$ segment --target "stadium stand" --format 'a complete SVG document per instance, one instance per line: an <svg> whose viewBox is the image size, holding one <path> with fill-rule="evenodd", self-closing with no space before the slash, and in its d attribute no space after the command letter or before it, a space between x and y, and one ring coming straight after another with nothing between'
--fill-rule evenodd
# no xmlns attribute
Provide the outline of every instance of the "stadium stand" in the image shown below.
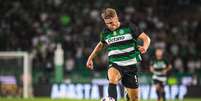
<svg viewBox="0 0 201 101"><path fill-rule="evenodd" d="M201 13L200 2L192 0L168 0L169 2L158 0L119 0L115 3L111 0L107 0L107 3L103 2L105 0L87 0L88 2L84 0L75 1L67 0L29 0L13 1L8 0L0 2L1 11L0 9L0 51L27 51L34 56L32 67L33 67L33 84L42 83L50 83L54 82L53 78L54 74L54 64L53 60L54 52L57 43L61 43L65 53L65 60L64 69L65 79L78 80L75 78L80 78L77 82L89 80L93 77L106 77L104 73L107 63L106 54L100 54L100 58L97 58L95 66L96 70L92 72L84 68L87 57L99 40L99 34L103 27L102 19L100 17L100 12L103 7L112 7L117 9L120 13L119 14L122 21L130 21L134 23L142 30L148 33L152 40L151 48L148 53L143 57L144 59L139 70L145 74L150 75L148 68L150 59L153 55L154 48L161 47L165 49L167 57L168 57L173 65L174 69L172 70L172 74L177 76L184 75L190 75L195 78L195 80L199 81L196 85L201 84L199 79L201 70L201 47L199 43L201 36Z"/></svg>

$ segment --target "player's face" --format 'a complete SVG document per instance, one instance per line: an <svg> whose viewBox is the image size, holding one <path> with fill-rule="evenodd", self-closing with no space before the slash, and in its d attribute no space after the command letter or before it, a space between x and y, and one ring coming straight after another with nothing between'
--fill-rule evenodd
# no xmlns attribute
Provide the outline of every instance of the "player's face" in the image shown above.
<svg viewBox="0 0 201 101"><path fill-rule="evenodd" d="M161 49L157 49L155 54L156 56L156 58L162 58L163 54L163 50Z"/></svg>
<svg viewBox="0 0 201 101"><path fill-rule="evenodd" d="M114 30L118 28L119 26L119 20L117 16L115 16L113 17L108 19L104 19L104 21L106 25L109 29L113 31Z"/></svg>

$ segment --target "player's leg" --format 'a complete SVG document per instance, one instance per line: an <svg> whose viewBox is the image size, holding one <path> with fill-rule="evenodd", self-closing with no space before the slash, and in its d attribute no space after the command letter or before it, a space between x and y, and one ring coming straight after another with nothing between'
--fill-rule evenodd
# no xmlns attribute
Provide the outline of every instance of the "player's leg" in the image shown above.
<svg viewBox="0 0 201 101"><path fill-rule="evenodd" d="M137 88L126 88L127 90L127 94L129 95L127 95L129 99L128 101L139 101L139 97L138 92L139 94L139 89Z"/></svg>
<svg viewBox="0 0 201 101"><path fill-rule="evenodd" d="M113 67L110 67L108 70L108 77L109 81L108 94L109 96L114 98L115 100L116 101L117 101L117 91L116 86L121 78L121 75L119 70Z"/></svg>
<svg viewBox="0 0 201 101"><path fill-rule="evenodd" d="M156 83L155 86L157 97L157 101L161 101L161 88L159 83Z"/></svg>
<svg viewBox="0 0 201 101"><path fill-rule="evenodd" d="M129 98L128 92L126 88L124 88L124 94L126 101L127 101L131 100Z"/></svg>
<svg viewBox="0 0 201 101"><path fill-rule="evenodd" d="M139 84L138 83L137 68L133 67L135 68L132 67L131 68L127 68L123 70L125 71L122 73L122 83L126 89L127 93L126 97L127 99L127 101L139 101L139 99L138 92L139 94L138 88Z"/></svg>
<svg viewBox="0 0 201 101"><path fill-rule="evenodd" d="M160 101L161 99L161 85L160 87L161 82L159 80L155 79L153 80L156 92L157 96L157 101Z"/></svg>
<svg viewBox="0 0 201 101"><path fill-rule="evenodd" d="M161 98L162 96L163 101L166 101L165 94L165 90L164 89L165 85L161 83L160 86Z"/></svg>

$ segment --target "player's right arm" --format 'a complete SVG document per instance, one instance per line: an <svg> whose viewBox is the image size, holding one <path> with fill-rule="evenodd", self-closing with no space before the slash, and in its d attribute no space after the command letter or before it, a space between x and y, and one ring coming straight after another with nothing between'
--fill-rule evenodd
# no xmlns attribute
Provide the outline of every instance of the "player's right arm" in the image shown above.
<svg viewBox="0 0 201 101"><path fill-rule="evenodd" d="M93 60L96 56L98 52L99 52L103 49L104 45L105 44L100 41L96 46L93 51L88 58L86 65L87 68L92 69L93 69Z"/></svg>
<svg viewBox="0 0 201 101"><path fill-rule="evenodd" d="M154 73L154 69L153 66L150 66L150 72Z"/></svg>
<svg viewBox="0 0 201 101"><path fill-rule="evenodd" d="M165 74L172 69L172 65L168 62L166 61L167 66L163 71L164 75Z"/></svg>
<svg viewBox="0 0 201 101"><path fill-rule="evenodd" d="M150 61L149 65L149 69L151 73L154 73L155 71L153 66L154 62L153 60L151 61Z"/></svg>

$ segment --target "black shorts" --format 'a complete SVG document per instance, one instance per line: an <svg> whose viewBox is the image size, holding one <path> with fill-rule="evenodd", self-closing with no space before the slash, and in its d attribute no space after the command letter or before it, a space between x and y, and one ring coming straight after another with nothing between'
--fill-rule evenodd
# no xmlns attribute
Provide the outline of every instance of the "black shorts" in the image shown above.
<svg viewBox="0 0 201 101"><path fill-rule="evenodd" d="M165 85L165 82L155 79L153 81L155 85L158 84L162 87L166 86Z"/></svg>
<svg viewBox="0 0 201 101"><path fill-rule="evenodd" d="M121 81L124 87L125 86L127 88L138 88L139 84L138 82L137 69L136 65L131 66L129 67L125 67L119 66L115 64L112 64L108 69L112 67L116 68L120 73L122 78L121 77Z"/></svg>

